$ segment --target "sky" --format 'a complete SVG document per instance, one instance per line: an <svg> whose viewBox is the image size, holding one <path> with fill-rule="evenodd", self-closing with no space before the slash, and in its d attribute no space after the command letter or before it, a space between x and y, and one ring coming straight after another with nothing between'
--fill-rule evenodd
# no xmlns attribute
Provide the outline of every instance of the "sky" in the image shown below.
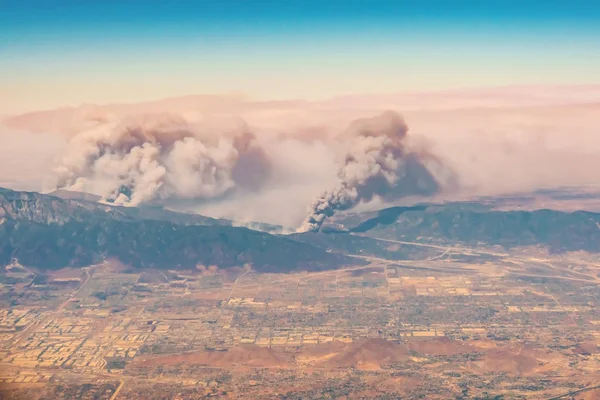
<svg viewBox="0 0 600 400"><path fill-rule="evenodd" d="M120 0L89 1L71 0L0 0L0 115L10 115L32 110L90 103L132 102L193 94L241 93L256 99L321 99L353 93L383 93L529 84L581 84L600 83L600 2L579 0L486 0L359 1L205 0L192 1Z"/></svg>

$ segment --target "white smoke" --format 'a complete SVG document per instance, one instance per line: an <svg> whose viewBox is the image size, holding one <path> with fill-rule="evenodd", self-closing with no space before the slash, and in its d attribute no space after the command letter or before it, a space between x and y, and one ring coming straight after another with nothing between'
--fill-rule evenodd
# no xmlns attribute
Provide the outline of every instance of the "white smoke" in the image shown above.
<svg viewBox="0 0 600 400"><path fill-rule="evenodd" d="M325 192L312 204L308 215L299 229L302 232L319 230L326 218L332 216L336 211L350 209L362 201L369 201L375 196L386 198L397 198L414 195L433 195L441 189L440 184L427 167L428 162L437 160L432 156L424 152L415 152L408 149L406 139L408 128L401 116L394 111L387 111L377 117L355 120L342 138L350 142L343 164L338 173L340 181L338 186Z"/></svg>
<svg viewBox="0 0 600 400"><path fill-rule="evenodd" d="M143 203L173 199L210 199L224 195L239 186L249 190L264 182L268 174L269 162L243 121L237 120L233 127L206 123L191 123L182 117L166 114L157 114L123 118L105 118L86 121L86 129L76 134L70 141L67 153L56 170L58 177L57 188L94 193L118 204L135 206ZM253 171L252 179L247 183L247 177L236 172L236 168L242 162L247 170Z"/></svg>
<svg viewBox="0 0 600 400"><path fill-rule="evenodd" d="M359 95L322 101L257 101L206 96L188 96L145 103L108 105L86 105L34 112L3 120L0 151L0 185L19 189L51 191L56 188L56 176L60 177L60 186L93 193L127 204L158 201L172 209L194 211L204 215L247 221L260 221L296 227L306 218L305 206L325 191L332 199L317 202L322 209L331 204L353 204L363 210L406 204L422 200L405 197L410 180L427 183L425 168L445 190L431 201L477 198L484 195L501 195L538 189L597 184L600 165L600 92L597 85L592 87L579 86L524 88L501 88L388 95ZM399 135L404 156L391 159L399 162L396 184L385 162L371 162L361 157L380 156L376 141L347 133L338 138L334 135L357 118L375 115L388 108L403 110L403 115L410 124L410 135ZM446 190L447 165L461 179L458 192ZM241 120L224 123L206 117L219 115L239 116L252 127L253 136ZM443 159L443 163L415 146L415 138L426 138L427 148ZM52 174L57 153L60 157L58 174ZM325 218L330 211L317 212L311 211L315 218ZM371 173L378 177L361 184ZM352 154L353 162L347 162L343 155ZM180 117L162 114L156 112L176 113ZM178 162L180 158L194 161Z"/></svg>

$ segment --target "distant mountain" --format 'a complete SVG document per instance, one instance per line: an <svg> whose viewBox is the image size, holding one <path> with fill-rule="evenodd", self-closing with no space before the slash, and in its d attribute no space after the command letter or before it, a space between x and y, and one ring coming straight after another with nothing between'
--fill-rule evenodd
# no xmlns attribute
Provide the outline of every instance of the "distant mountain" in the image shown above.
<svg viewBox="0 0 600 400"><path fill-rule="evenodd" d="M441 205L420 205L412 207L393 207L375 212L349 215L338 218L334 221L341 230L370 237L405 241L422 241L452 243L499 245L509 248L519 246L542 245L553 251L585 250L595 252L600 251L600 214L583 211L578 211L570 213L547 209L530 211L497 211L484 204L473 202L466 202Z"/></svg>
<svg viewBox="0 0 600 400"><path fill-rule="evenodd" d="M413 242L446 246L461 245L471 247L499 245L507 249L525 246L542 246L553 252L578 251L600 252L600 214L581 211L570 213L551 210L521 211L495 211L485 204L474 202L465 202L440 205L423 204L411 207L393 207L373 212L353 213L334 217L324 225L321 232L298 233L287 236L297 241L304 242L331 252L393 260L416 260L439 256L439 249L435 246L406 246L401 242ZM493 262L497 257L490 254L483 255L453 254L452 258L456 261L471 262L482 257Z"/></svg>
<svg viewBox="0 0 600 400"><path fill-rule="evenodd" d="M0 188L0 201L5 209L0 211L0 219L3 211L15 219L22 218L45 223L62 223L73 220L82 221L100 218L109 218L126 221L154 220L171 222L179 225L232 226L241 226L256 230L272 233L282 232L283 227L275 225L257 222L239 223L227 219L213 218L193 213L170 211L159 205L143 205L139 207L127 207L104 203L99 203L100 197L92 194L65 190L58 190L45 195L33 192L21 192Z"/></svg>
<svg viewBox="0 0 600 400"><path fill-rule="evenodd" d="M344 264L357 264L356 260L281 236L276 236L246 228L221 225L219 221L197 215L180 214L159 209L145 208L117 207L79 200L67 200L43 194L0 189L0 263L7 264L16 257L22 265L46 269L68 266L85 266L110 258L115 258L126 264L136 267L169 268L193 268L198 264L228 267L252 264L255 270L284 272L295 269L306 269L313 270L334 268Z"/></svg>
<svg viewBox="0 0 600 400"><path fill-rule="evenodd" d="M16 220L27 220L40 223L57 223L61 224L72 221L87 221L107 218L124 221L156 220L167 221L181 225L205 225L210 226L215 225L232 226L232 221L221 219L215 219L197 214L179 213L167 210L159 206L125 207L96 202L97 198L91 194L67 191L59 191L46 195L40 193L15 191L8 189L0 188L0 218L4 217Z"/></svg>
<svg viewBox="0 0 600 400"><path fill-rule="evenodd" d="M96 195L92 194L83 192L73 191L61 189L58 189L48 194L48 195L60 198L66 200L76 200L92 202L96 202L100 201L103 197Z"/></svg>
<svg viewBox="0 0 600 400"><path fill-rule="evenodd" d="M143 268L193 268L198 264L228 267L252 264L255 270L279 272L300 269L318 270L363 263L360 259L348 257L344 254L380 257L390 259L423 259L440 253L435 248L399 245L392 241L413 241L437 244L498 245L508 248L522 246L544 246L553 251L583 250L600 253L600 214L581 211L570 213L551 210L521 211L497 211L485 203L473 202L451 203L442 205L422 204L410 207L393 207L373 212L348 214L335 217L318 233L275 235L232 225L231 221L169 211L159 207L121 207L85 200L86 196L66 195L67 199L38 193L14 191L0 188L0 263L7 264L16 257L22 265L43 268L58 268L66 266L86 266L112 257L126 264Z"/></svg>

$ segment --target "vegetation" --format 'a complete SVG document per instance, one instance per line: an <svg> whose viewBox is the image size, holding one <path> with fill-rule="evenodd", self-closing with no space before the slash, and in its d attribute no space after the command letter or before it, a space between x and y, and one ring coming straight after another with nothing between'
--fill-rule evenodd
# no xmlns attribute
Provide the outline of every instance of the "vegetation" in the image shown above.
<svg viewBox="0 0 600 400"><path fill-rule="evenodd" d="M600 251L600 214L582 211L570 213L553 210L517 211L497 211L479 203L452 203L444 205L433 205L414 207L393 207L373 213L355 214L337 221L346 227L349 231L373 237L395 240L422 240L423 238L439 242L454 243L459 242L470 245L484 244L489 245L500 245L508 248L513 247L536 245L543 245L556 252L576 250L584 250L594 252Z"/></svg>

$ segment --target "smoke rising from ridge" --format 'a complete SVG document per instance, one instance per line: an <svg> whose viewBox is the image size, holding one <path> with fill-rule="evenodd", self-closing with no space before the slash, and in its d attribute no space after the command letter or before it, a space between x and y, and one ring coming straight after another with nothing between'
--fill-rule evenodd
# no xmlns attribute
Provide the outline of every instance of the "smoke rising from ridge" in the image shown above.
<svg viewBox="0 0 600 400"><path fill-rule="evenodd" d="M344 157L344 162L338 173L340 181L338 186L325 192L311 205L309 213L298 232L318 231L326 218L332 216L335 212L349 209L364 201L369 201L375 196L397 198L416 195L433 195L441 189L441 185L427 168L428 160L434 160L433 156L426 153L412 152L407 146L406 139L408 128L402 117L394 111L387 111L380 115L372 118L358 119L350 125L343 138L351 143Z"/></svg>
<svg viewBox="0 0 600 400"><path fill-rule="evenodd" d="M600 96L596 86L592 88L566 87L558 92L546 87L523 89L527 95L513 95L514 90L497 88L471 91L385 95L359 95L322 101L261 101L193 96L143 103L96 105L91 104L30 113L3 120L0 129L4 151L0 161L2 186L19 189L52 191L59 176L62 186L114 199L123 193L119 201L132 205L132 189L138 192L134 202L157 202L170 208L241 221L261 221L297 228L306 217L306 206L324 192L331 193L344 182L338 175L354 140L348 132L341 136L335 135L357 118L376 116L384 109L400 110L410 126L410 133L401 140L410 161L404 166L418 171L403 176L427 176L422 167L445 189L432 197L432 201L466 200L489 195L498 196L564 186L597 185L600 166ZM405 185L389 185L382 176L383 190L375 193L372 201L360 200L355 209L370 210L397 205L408 205L422 199L404 196ZM459 188L448 187L448 168L461 180ZM118 139L124 132L142 129L130 139ZM179 158L193 160L198 166L188 167L177 162ZM178 151L170 158L166 157L180 140ZM110 169L96 162L101 156ZM60 174L52 174L55 165L60 165ZM127 148L140 147L131 153ZM244 120L226 117L238 116Z"/></svg>
<svg viewBox="0 0 600 400"><path fill-rule="evenodd" d="M58 176L57 183L58 188L94 193L118 204L135 206L144 203L169 199L210 199L221 196L237 188L251 190L259 187L268 177L270 166L268 159L243 121L235 120L233 124L191 123L179 116L168 114L152 114L123 118L105 118L86 121L86 129L76 134L69 143L67 154L62 159L56 171Z"/></svg>

